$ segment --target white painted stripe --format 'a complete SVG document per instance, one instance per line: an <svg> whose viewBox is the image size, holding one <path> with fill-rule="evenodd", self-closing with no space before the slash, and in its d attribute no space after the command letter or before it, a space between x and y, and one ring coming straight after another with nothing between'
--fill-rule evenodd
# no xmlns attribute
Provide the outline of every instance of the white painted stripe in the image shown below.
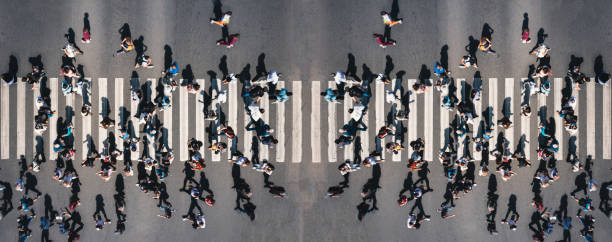
<svg viewBox="0 0 612 242"><path fill-rule="evenodd" d="M384 94L385 96L384 89L384 84L379 82L376 82L375 91L375 116L376 114L375 122L374 133L377 135L380 128L385 125L385 105L384 98L385 100ZM365 153L362 157L364 158L372 151L364 148ZM384 146L384 140L381 140L382 145ZM381 155L385 154L381 151ZM395 133L391 136L394 137Z"/></svg>
<svg viewBox="0 0 612 242"><path fill-rule="evenodd" d="M293 99L291 99L292 103L292 123L295 128L292 129L292 137L291 135L292 143L292 151L291 149L293 163L300 163L302 158L302 114L302 110L300 106L302 103L302 81L292 81L292 87Z"/></svg>
<svg viewBox="0 0 612 242"><path fill-rule="evenodd" d="M580 104L580 91L575 89L576 88L572 88L572 96L574 96L577 104L574 109L574 114L578 117L580 117L580 108L579 110ZM580 135L579 131L580 131L582 125L586 125L581 123L578 118L577 123L578 131L579 132L573 135L570 135L570 138L575 135L575 140L576 154L580 155Z"/></svg>
<svg viewBox="0 0 612 242"><path fill-rule="evenodd" d="M200 103L202 107L199 107L197 112L199 113L196 118L196 123L198 127L199 125L202 131L201 138L197 138L201 141L204 141L205 137L204 136L207 126L202 113L203 107L203 103ZM220 162L221 160L221 154L216 154L213 152L211 152L211 158L213 162ZM200 85L202 89L200 90L206 90L205 87L205 79L201 79L197 82L201 84ZM216 105L211 106L211 110L212 109L216 111ZM213 121L210 122L217 122L217 120ZM219 142L223 142L222 141L218 139ZM220 83L218 81L218 79L216 83ZM197 103L195 107L198 107ZM211 83L212 85L212 80ZM215 132L217 131L212 131ZM230 153L232 152L227 152Z"/></svg>
<svg viewBox="0 0 612 242"><path fill-rule="evenodd" d="M363 123L366 124L367 128L365 131L360 132L361 140L361 146L360 157L363 158L367 156L362 155L366 150L366 153L369 149L370 138L369 137L369 133L372 129L376 129L373 124L372 126L370 123L368 112L369 114L370 112L369 108L366 113L366 114L363 115Z"/></svg>
<svg viewBox="0 0 612 242"><path fill-rule="evenodd" d="M115 78L114 89L114 114L115 112L114 119L116 120L115 131L114 133L116 142L117 148L118 150L122 151L124 150L122 141L116 139L117 136L121 134L120 132L121 126L121 122L123 118L121 111L121 108L124 104L124 97L123 93L124 89L124 78ZM123 153L116 158L119 160L123 160Z"/></svg>
<svg viewBox="0 0 612 242"><path fill-rule="evenodd" d="M351 116L348 110L353 106L353 102L350 97L348 97L344 100L343 121L343 125L346 125L351 120ZM344 160L351 159L353 159L353 154L354 142L350 144L343 147L344 151ZM337 136L341 135L338 132L336 136Z"/></svg>
<svg viewBox="0 0 612 242"><path fill-rule="evenodd" d="M490 143L493 148L496 144L498 131L497 133L497 120L500 119L501 115L501 110L498 105L498 92L497 90L498 82L497 78L489 78L489 107L492 107L492 117L491 122L493 123L492 132L493 138L490 142ZM489 158L491 160L495 160L494 156L490 155Z"/></svg>
<svg viewBox="0 0 612 242"><path fill-rule="evenodd" d="M232 127L235 132L238 132L237 125L237 103L238 105L237 85L236 81L229 83L228 86L228 101L229 111L228 126ZM231 148L233 144L231 139L228 139L228 147L230 147ZM232 158L231 157L231 152L228 152L228 159Z"/></svg>
<svg viewBox="0 0 612 242"><path fill-rule="evenodd" d="M401 150L396 153L398 154L392 153L391 156L391 160L394 162L401 162L402 152ZM395 142L396 140L395 135L391 137L394 137L390 139L390 141L381 140L381 144L384 151L380 153L385 153L386 149L385 145L389 142ZM411 98L414 98L415 94L408 95L409 90L411 90L410 81L408 81L408 87L406 93L403 95L407 95ZM392 120L392 122L401 122L403 127L407 129L409 127L405 127L404 123L405 122L397 120L399 121ZM399 125L398 124L395 128L395 129L397 133L401 133L403 131L399 130ZM398 104L396 108L399 110L403 108L403 105ZM409 143L411 140L408 138L407 142L404 139L404 143ZM393 85L395 85L395 82L400 81L396 79ZM404 111L408 111L412 112L412 111L409 107L409 110ZM385 95L384 93L382 97L386 99L384 96ZM397 140L400 141L398 138Z"/></svg>
<svg viewBox="0 0 612 242"><path fill-rule="evenodd" d="M328 158L330 163L336 162L337 158L337 146L334 142L336 135L337 137L336 120L336 103L331 102L326 105L328 105L328 121L327 119L328 127ZM328 81L328 88L333 88L335 81ZM316 98L320 98L317 95Z"/></svg>
<svg viewBox="0 0 612 242"><path fill-rule="evenodd" d="M429 90L425 92L424 97L424 138L426 145L425 144L424 159L427 161L433 161L433 132L434 134L433 127L433 114L432 110L436 110L433 104L434 99L433 90ZM428 80L433 83L432 79Z"/></svg>
<svg viewBox="0 0 612 242"><path fill-rule="evenodd" d="M180 114L179 123L180 132L178 148L179 150L179 160L188 160L188 150L186 144L188 140L189 124L189 116L188 109L189 111L188 93L187 91L180 89L176 91L179 95ZM184 82L181 78L180 83Z"/></svg>
<svg viewBox="0 0 612 242"><path fill-rule="evenodd" d="M105 149L104 148L104 141L107 137L107 130L99 126L103 118L103 115L107 114L110 115L110 113L104 113L103 106L103 101L102 101L105 97L108 101L107 87L108 83L107 82L107 78L98 78L98 88L99 96L98 105L99 109L98 109L100 116L99 114L98 124L97 124L99 128L98 137L98 141L97 145L98 151L103 153Z"/></svg>
<svg viewBox="0 0 612 242"><path fill-rule="evenodd" d="M474 104L474 110L477 116L473 119L473 136L477 136L479 131L480 123L482 119L482 99L479 101L475 101ZM474 142L471 142L472 146L471 151L472 149L472 154L475 160L481 160L482 158L482 152L476 152L475 150L475 146ZM481 83L480 87L481 89L483 84L481 79L480 84ZM474 83L472 83L472 87L475 88ZM486 127L483 127L483 133L485 128ZM482 90L481 92L481 98L482 96ZM471 94L470 97L471 99Z"/></svg>
<svg viewBox="0 0 612 242"><path fill-rule="evenodd" d="M465 94L464 96L462 85L465 81L465 79L457 78L459 79L454 79L455 83L456 91L455 89L455 94L459 101L460 102L466 99ZM463 157L465 154L464 149L463 142L467 134L460 138L458 137L456 141L457 155L459 157ZM454 117L456 123L459 124L460 122L460 118L458 114L458 111L454 111L451 115L453 115L450 117L451 121Z"/></svg>
<svg viewBox="0 0 612 242"><path fill-rule="evenodd" d="M173 145L173 110L175 106L175 105L174 101L172 97L168 97L172 100L171 103L172 107L167 109L163 111L163 125L167 130L168 131L167 142L169 148L174 151L176 149ZM161 115L158 115L159 118L161 118ZM176 156L176 152L172 152L175 154Z"/></svg>
<svg viewBox="0 0 612 242"><path fill-rule="evenodd" d="M203 79L197 79L197 82L200 84L201 90L200 92L196 94L195 117L195 131L196 133L195 138L200 141L204 142L205 132L206 126L204 118L203 109L204 111L204 96L200 93L205 92L206 89L205 84L205 80ZM216 130L212 132L217 132Z"/></svg>
<svg viewBox="0 0 612 242"><path fill-rule="evenodd" d="M269 117L270 111L270 102L269 97L268 95L264 95L261 99L261 106L265 111L263 117L264 120L267 125L270 121ZM267 145L263 145L260 140L259 144L260 160L263 161L264 159L269 160L269 149ZM276 136L276 134L272 132L272 135Z"/></svg>
<svg viewBox="0 0 612 242"><path fill-rule="evenodd" d="M148 146L147 144L149 155L154 158L155 148L156 142L155 137L152 137L145 133L138 133L142 130L138 124L138 120L137 120L134 127L137 134L144 140L145 136L148 142ZM156 94L156 90L158 85L158 80L154 78L148 78L147 81L150 85L149 87L151 91L151 99L155 98ZM158 115L157 117L159 122L161 122L163 127L167 127L164 121L162 116L157 111ZM140 153L144 152L144 143L138 143ZM142 154L134 154L138 157ZM147 90L141 90L143 93ZM169 134L169 140L172 138ZM162 132L161 130L160 128L160 132Z"/></svg>
<svg viewBox="0 0 612 242"><path fill-rule="evenodd" d="M418 138L418 117L418 100L417 95L414 91L410 96L409 110L410 110L409 114L408 127L408 142L405 142L408 144ZM409 86L407 87L412 90L412 86L416 83L417 79L409 79L408 82ZM407 144L406 150L410 150L409 151L408 155L411 155L413 151L411 147Z"/></svg>
<svg viewBox="0 0 612 242"><path fill-rule="evenodd" d="M11 117L10 113L9 104L10 100L9 95L9 86L2 84L1 89L2 106L1 110L2 114L0 118L1 118L1 125L0 159L9 159L10 139L10 117Z"/></svg>
<svg viewBox="0 0 612 242"><path fill-rule="evenodd" d="M321 88L321 81L313 81L311 89L311 99L312 103L311 108L312 112L310 122L311 138L312 163L321 163L321 153L322 149L321 144L321 105L320 107L321 100L320 96Z"/></svg>
<svg viewBox="0 0 612 242"><path fill-rule="evenodd" d="M558 154L561 159L565 159L564 153L565 151L564 145L565 143L564 136L566 133L565 128L564 130L563 119L555 112L562 109L562 98L563 78L554 78L554 83L551 83L553 88L554 96L554 106L547 111L548 113L552 113L555 121L555 138L558 139L559 145L559 150ZM539 95L540 106L546 106L546 97L543 95Z"/></svg>
<svg viewBox="0 0 612 242"><path fill-rule="evenodd" d="M32 95L33 103L32 107L33 121L30 123L25 124L30 126L33 130L31 140L34 142L32 143L34 148L32 156L33 155L37 152L36 147L37 149L37 137L42 137L37 131L33 129L36 121L34 116L37 115L37 108L36 104L37 98L42 95L40 95L40 88L37 88L37 90L34 90ZM75 140L75 145L78 149L79 146L76 145L82 145L82 142L79 142L79 140ZM45 147L43 142L42 146ZM42 152L44 153L44 147L43 149ZM44 139L40 139L44 141Z"/></svg>
<svg viewBox="0 0 612 242"><path fill-rule="evenodd" d="M446 138L446 130L450 128L449 121L449 110L446 109L441 106L438 107L440 114L439 120L440 122L440 126L439 130L440 138L439 143L440 141L440 149L443 149L445 144ZM443 96L441 94L440 99L440 105L442 102ZM452 133L452 128L451 131Z"/></svg>
<svg viewBox="0 0 612 242"><path fill-rule="evenodd" d="M253 131L248 131L247 132L246 127L252 119L248 113L245 113L244 118L244 122L245 128L244 126L245 131L244 140L244 150L243 154L250 160L252 157L252 149L251 151L252 145L252 140L254 133Z"/></svg>
<svg viewBox="0 0 612 242"><path fill-rule="evenodd" d="M130 102L130 116L133 123L136 135L140 137L139 133L138 135L139 129L139 118L135 116L137 114L138 110L138 102L132 100L132 89L131 84L132 80L130 80ZM155 95L156 90L154 89L154 85L156 85L157 81L153 79L151 82L151 88L150 86L151 92L151 97L147 97L148 99L152 101L156 94ZM146 94L146 90L141 90L143 97L143 99ZM138 88L140 88L140 84L139 83Z"/></svg>
<svg viewBox="0 0 612 242"><path fill-rule="evenodd" d="M279 143L275 146L276 152L276 162L285 162L285 148L288 142L285 138L285 107L286 103L280 103L276 106L277 108L277 115L276 119L277 127L274 127ZM276 88L280 89L285 88L285 81L279 81Z"/></svg>
<svg viewBox="0 0 612 242"><path fill-rule="evenodd" d="M80 115L82 123L81 127L82 131L81 139L82 151L82 159L86 161L88 150L88 144L87 135L92 136L91 131L92 114L88 116L84 117ZM85 78L86 81L90 84L92 84L92 79L90 78ZM100 151L98 146L97 145L95 145L99 152ZM91 98L91 95L88 95L89 98Z"/></svg>
<svg viewBox="0 0 612 242"><path fill-rule="evenodd" d="M586 146L587 144L587 155L591 155L594 159L596 156L596 145L595 141L596 137L595 118L595 113L596 113L595 109L597 105L595 101L595 78L591 78L591 82L586 83L587 107L587 136L586 134L587 141Z"/></svg>
<svg viewBox="0 0 612 242"><path fill-rule="evenodd" d="M612 159L612 130L611 126L612 126L611 95L612 88L608 85L603 87L603 104L602 102L603 109L602 114L603 112L603 120L602 124L603 128L602 145L603 143L602 155L603 159Z"/></svg>
<svg viewBox="0 0 612 242"><path fill-rule="evenodd" d="M537 110L540 110L533 107L536 107L528 103L532 109L532 113L530 117L526 117L522 115L521 115L519 111L518 114L521 118L521 136L525 134L525 139L523 143L523 148L525 156L526 159L530 159L531 155L530 148L531 137L530 134L530 123L531 118L533 118L537 119ZM521 83L524 83L527 79L528 78L521 78ZM530 95L530 93L525 92L524 96L525 95ZM529 100L531 100L531 97L529 97ZM532 91L531 89L530 92ZM519 109L520 111L520 106Z"/></svg>
<svg viewBox="0 0 612 242"><path fill-rule="evenodd" d="M513 113L514 107L514 99L520 97L515 97L513 96L514 88L514 78L505 78L505 86L504 90L505 94L504 102L505 102L505 98L509 98L510 100L509 108L508 112L511 114L509 118L511 121L514 121L514 111ZM513 122L512 127L508 128L505 132L505 138L509 141L508 145L509 143L508 149L509 147L510 152L513 152L515 148L514 137L514 127L515 123Z"/></svg>
<svg viewBox="0 0 612 242"><path fill-rule="evenodd" d="M21 155L25 155L26 148L25 150L26 137L25 130L26 126L25 117L25 104L27 96L26 93L26 83L21 81L21 78L18 78L17 83L17 114L17 145L17 153L16 157L20 157ZM8 147L8 144L2 144Z"/></svg>
<svg viewBox="0 0 612 242"><path fill-rule="evenodd" d="M48 127L49 136L49 140L48 145L50 154L49 159L53 160L57 158L57 153L53 151L53 145L54 141L57 137L57 121L59 113L58 112L49 118ZM58 99L59 95L58 82L58 78L49 78L49 83L48 83L50 91L51 111L58 111Z"/></svg>

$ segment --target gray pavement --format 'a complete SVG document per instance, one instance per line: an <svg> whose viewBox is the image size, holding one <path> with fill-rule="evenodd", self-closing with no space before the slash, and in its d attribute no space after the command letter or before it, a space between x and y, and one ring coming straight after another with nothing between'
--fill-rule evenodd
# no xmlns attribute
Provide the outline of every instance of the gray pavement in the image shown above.
<svg viewBox="0 0 612 242"><path fill-rule="evenodd" d="M304 84L301 111L306 120L316 107L309 106L312 97L308 91L312 81L327 81L329 72L347 68L347 53L355 55L359 76L364 63L375 73L385 70L385 55L392 56L395 67L392 73L405 69L407 78L417 78L422 64L431 70L434 62L440 59L441 46L448 45L449 66L455 78L473 79L473 71L456 69L469 36L480 37L483 26L487 22L494 30L492 41L500 57L478 55L482 78L523 78L535 58L526 54L536 43L524 45L519 42L523 12L528 12L532 39L541 27L549 35L545 42L552 48L551 61L554 77L563 77L571 54L584 57L583 71L591 76L596 55L603 55L605 71L612 69L609 61L612 31L605 17L612 7L606 0L585 2L575 1L399 1L399 16L404 18L404 23L393 27L391 35L399 44L382 50L370 35L383 32L379 11L390 9L392 1L223 1L222 10L234 12L228 33L241 33L235 48L227 49L213 45L221 36L221 28L207 22L213 15L213 3L209 1L70 1L52 2L3 0L0 12L6 19L0 23L0 57L16 56L19 66L18 76L24 76L30 68L27 58L41 54L49 76L56 77L61 63L61 47L67 42L63 36L71 28L76 32L77 44L85 53L76 63L85 65L85 75L94 78L131 78L135 55L112 57L120 42L118 29L127 22L134 38L142 35L157 68L137 71L141 84L148 78L157 78L163 66L164 45L169 45L182 70L189 63L196 77L210 79L209 69L220 75L219 60L226 54L229 72L240 72L248 63L253 77L258 58L264 52L266 67L284 73L286 82L300 81ZM340 198L324 198L327 188L342 180L336 169L339 163L327 163L327 139L323 139L322 151L304 145L302 163L278 163L271 180L287 189L290 197L283 199L272 198L263 187L263 176L253 170L242 168L242 175L253 188L253 203L257 206L255 222L235 212L235 193L232 189L231 164L209 162L205 171L216 197L217 205L203 208L207 219L207 229L195 231L179 217L188 210L189 198L178 190L183 182L182 162L174 160L167 183L176 214L170 221L154 216L161 212L155 205L157 201L137 190L135 177L125 177L127 200L127 228L123 235L113 235L116 219L113 202L115 178L106 183L94 175L94 169L77 167L83 185L79 196L83 204L79 209L85 224L81 241L167 241L173 239L215 241L402 241L408 240L459 241L525 241L532 237L527 225L534 209L527 204L533 196L529 183L536 167L517 169L519 175L504 183L497 174L497 188L500 195L497 216L499 235L491 237L486 230L486 194L489 177L477 177L474 191L457 201L457 207L450 212L458 216L442 221L435 210L442 201L446 183L441 166L433 160L429 177L434 191L424 195L423 202L427 214L433 218L418 230L406 229L406 221L412 202L405 207L396 206L397 195L408 172L404 163L388 162L382 165L381 188L377 194L379 211L366 215L361 223L356 219L361 187L371 176L369 168L363 168L350 176L350 186ZM544 206L557 210L562 196L573 190L575 173L571 173L569 163L558 161L561 179L542 191ZM37 175L38 189L51 196L54 209L67 206L70 192L50 179L55 163L48 160ZM600 158L603 151L602 135L598 133L593 175L599 183L611 181L612 162ZM510 231L499 222L507 210L507 201L511 194L518 196L518 211L521 216L518 231ZM106 211L113 222L102 231L96 231L91 220L97 193L104 196ZM1 161L0 180L14 184L18 176L17 153L12 145L10 159ZM0 223L0 242L17 239L16 223L17 211L13 210ZM612 223L600 210L592 211L596 219L595 241L612 236ZM84 12L90 13L92 44L80 44ZM39 215L30 225L34 240L40 239L39 218L46 202L42 198L33 206ZM26 130L26 160L30 160L34 144L32 130ZM239 143L244 140L244 113L238 104ZM603 117L598 106L595 125L598 131L611 122ZM285 105L287 111L286 130L297 127L290 122L294 111L289 100ZM417 99L419 121L428 110L421 94ZM305 121L303 143L311 144L310 130L315 126ZM579 241L580 222L574 218L571 239ZM587 96L580 93L579 113L586 114ZM547 240L563 239L562 229L557 226ZM51 229L50 239L64 241L55 224ZM551 94L547 99L548 117L552 117L555 103ZM32 110L34 92L27 90L26 110ZM323 163L310 163L313 152L322 152ZM532 139L536 137L537 116L533 115L530 125ZM59 97L59 117L66 117L65 100ZM570 197L568 211L573 217L579 207ZM16 136L17 119L11 116L10 135ZM181 117L174 110L173 131L178 130ZM172 135L174 149L185 143L178 135ZM587 129L582 125L577 139L587 141ZM436 130L431 144L437 149L441 142L438 138L440 130ZM343 109L338 107L336 128L342 124ZM18 98L14 84L10 89L11 104ZM94 116L92 136L97 139L99 134L95 124L99 117ZM15 207L22 193L13 190L12 200ZM599 207L600 196L599 191L591 193L595 205ZM417 137L423 137L423 122L417 122ZM114 84L108 86L109 98L115 101ZM81 137L82 122L76 121L75 134ZM438 101L434 101L434 120L439 120ZM498 102L503 101L504 86L499 84ZM190 127L195 126L195 112L188 115ZM368 137L374 137L377 127L369 126ZM586 145L580 142L579 154L587 154ZM129 103L126 80L123 102ZM26 112L25 121L33 121L33 113ZM323 107L320 112L323 121L329 111ZM596 100L602 97L602 90L597 85ZM580 115L579 124L586 124L586 115ZM94 88L92 101L101 98ZM9 113L20 112L12 104ZM565 134L562 139L566 147L569 136ZM190 108L196 101L194 97L189 97ZM521 95L517 83L514 97ZM486 84L483 99L489 99ZM517 126L514 140L521 136ZM273 118L279 109L271 108ZM329 128L322 122L323 134ZM374 112L370 112L370 121L375 119ZM94 113L99 111L94 101Z"/></svg>

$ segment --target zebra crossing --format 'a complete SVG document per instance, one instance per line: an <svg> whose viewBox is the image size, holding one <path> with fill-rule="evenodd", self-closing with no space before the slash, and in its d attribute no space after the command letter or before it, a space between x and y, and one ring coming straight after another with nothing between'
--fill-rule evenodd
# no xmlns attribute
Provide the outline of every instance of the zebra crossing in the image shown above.
<svg viewBox="0 0 612 242"><path fill-rule="evenodd" d="M342 104L328 103L319 94L327 88L335 88L334 81L282 81L277 85L292 92L293 96L285 103L271 103L267 96L262 97L261 106L265 111L263 118L272 128L280 143L273 148L262 145L253 137L254 132L244 130L250 119L243 109L244 105L240 93L241 84L234 82L219 88L228 90L228 102L221 105L229 126L235 127L238 137L238 149L249 157L257 150L260 158L281 163L332 163L354 158L354 145L339 150L333 141L339 136L338 128L351 119L348 110L352 106L349 99ZM0 160L17 159L22 155L29 159L41 140L46 156L54 160L53 141L57 134L56 126L60 120L71 121L74 127L76 157L86 159L89 136L99 152L104 146L109 134L118 135L120 124L108 130L98 126L103 114L120 121L126 115L134 114L138 104L130 100L131 78L86 78L92 85L92 94L88 98L73 94L62 95L60 78L48 78L52 109L58 112L49 119L49 128L38 140L33 128L33 114L36 110L35 103L40 91L31 89L20 81L13 85L0 87ZM475 119L471 137L482 131L481 123L487 110L491 110L490 123L503 116L503 112L510 113L514 126L506 130L495 128L493 136L503 132L512 149L524 138L525 155L535 161L540 121L553 119L556 127L556 135L559 140L559 157L564 158L569 144L597 159L612 159L612 139L611 86L600 86L591 80L582 90L571 93L587 110L574 109L576 114L584 113L579 123L579 131L573 138L565 131L562 119L554 112L560 109L562 93L565 83L563 78L554 78L551 95L533 95L527 98L534 111L531 117L520 116L520 108L523 98L520 83L527 78L483 78L480 85L483 91L481 102L475 102L475 112L480 115ZM203 119L204 98L202 94L190 94L180 88L172 94L172 108L156 112L163 125L162 134L166 137L168 145L180 160L188 160L187 141L191 136L206 142L208 122ZM456 113L440 107L440 96L438 91L431 89L422 94L409 93L409 118L404 123L406 135L405 144L420 137L427 143L424 155L424 160L435 160L439 150L443 148L449 125ZM363 120L368 129L357 133L361 141L360 154L363 159L376 145L374 139L379 128L385 124L391 104L385 102L385 89L390 89L393 84L372 83L372 97ZM455 79L456 96L462 99L469 99L469 93L465 93L465 86L476 84L474 79ZM387 161L398 162L407 160L411 151L409 147L397 154L386 153L382 155ZM231 154L214 154L205 149L205 160L216 162L228 160ZM92 115L83 117L77 114L84 102L92 103ZM477 160L482 158L479 152L474 152L475 145L471 144L465 149L458 149L459 155L468 152ZM157 89L157 79L137 79L138 84L149 84L151 93ZM402 88L409 89L416 80L410 79L401 82ZM212 84L204 79L197 79L205 91ZM138 125L137 118L131 117L132 124ZM149 142L149 151L154 151L153 142ZM231 147L231 140L223 140Z"/></svg>

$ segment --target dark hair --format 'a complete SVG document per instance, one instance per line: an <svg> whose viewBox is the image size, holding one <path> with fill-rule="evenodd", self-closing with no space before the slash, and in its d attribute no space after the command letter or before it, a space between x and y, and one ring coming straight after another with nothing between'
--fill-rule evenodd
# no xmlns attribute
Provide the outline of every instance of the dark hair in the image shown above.
<svg viewBox="0 0 612 242"><path fill-rule="evenodd" d="M326 96L326 92L321 92L320 95L322 96Z"/></svg>
<svg viewBox="0 0 612 242"><path fill-rule="evenodd" d="M232 11L227 11L226 14L231 15L232 15Z"/></svg>

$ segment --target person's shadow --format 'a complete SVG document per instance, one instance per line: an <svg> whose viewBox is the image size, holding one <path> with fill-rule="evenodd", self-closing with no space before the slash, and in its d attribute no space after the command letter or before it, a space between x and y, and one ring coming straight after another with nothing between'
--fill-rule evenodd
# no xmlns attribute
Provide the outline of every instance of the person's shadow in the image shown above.
<svg viewBox="0 0 612 242"><path fill-rule="evenodd" d="M518 216L517 207L516 209L516 204L517 198L515 194L511 194L509 198L508 206L508 210L505 215L504 220L508 220L507 219L512 212Z"/></svg>
<svg viewBox="0 0 612 242"><path fill-rule="evenodd" d="M148 50L148 45L147 47L144 43L144 37L141 35L139 38L133 41L134 45L134 49L136 53L136 57L137 59L142 55Z"/></svg>
<svg viewBox="0 0 612 242"><path fill-rule="evenodd" d="M386 55L386 61L385 65L384 74L385 76L390 77L390 75L393 70L395 66L393 62L393 60L390 55Z"/></svg>
<svg viewBox="0 0 612 242"><path fill-rule="evenodd" d="M449 49L448 45L445 44L441 49L440 56L440 63L443 68L448 71L448 49Z"/></svg>
<svg viewBox="0 0 612 242"><path fill-rule="evenodd" d="M355 63L355 56L351 53L349 53L348 56L348 61L347 68L345 72L345 74L347 77L351 77L357 80L359 79L357 76L356 71L357 73L357 67Z"/></svg>
<svg viewBox="0 0 612 242"><path fill-rule="evenodd" d="M256 74L255 77L251 80L255 81L259 80L261 78L266 76L267 75L267 71L265 63L265 53L261 53L258 57L258 61L256 66L255 68L256 70Z"/></svg>
<svg viewBox="0 0 612 242"><path fill-rule="evenodd" d="M16 79L19 68L18 67L18 62L17 58L13 55L10 55L9 58L9 67L8 74L11 80L12 79Z"/></svg>
<svg viewBox="0 0 612 242"><path fill-rule="evenodd" d="M393 19L398 19L399 12L400 12L398 0L393 0L391 10L389 14L392 20Z"/></svg>
<svg viewBox="0 0 612 242"><path fill-rule="evenodd" d="M164 70L167 70L171 65L173 60L172 58L172 54L173 54L172 50L170 46L166 44L164 47Z"/></svg>
<svg viewBox="0 0 612 242"><path fill-rule="evenodd" d="M491 42L492 40L492 35L494 32L494 31L487 22L483 26L481 37L481 38L484 37L488 38Z"/></svg>
<svg viewBox="0 0 612 242"><path fill-rule="evenodd" d="M524 16L522 23L522 30L528 29L529 24L529 20L528 13L524 13L523 18Z"/></svg>
<svg viewBox="0 0 612 242"><path fill-rule="evenodd" d="M131 34L130 27L128 23L124 23L120 29L118 31L120 35L121 40L122 42L124 38L129 37L131 38Z"/></svg>
<svg viewBox="0 0 612 242"><path fill-rule="evenodd" d="M594 63L594 74L597 76L605 72L604 71L603 59L602 55L599 55L595 58Z"/></svg>
<svg viewBox="0 0 612 242"><path fill-rule="evenodd" d="M430 78L431 78L431 70L429 70L425 64L422 64L418 77L419 81L426 84L426 85L430 85L433 83L428 83ZM448 66L448 63L447 64Z"/></svg>
<svg viewBox="0 0 612 242"><path fill-rule="evenodd" d="M222 74L222 79L226 79L229 74L229 72L227 64L227 56L225 55L223 55L220 60L218 67Z"/></svg>
<svg viewBox="0 0 612 242"><path fill-rule="evenodd" d="M181 74L183 78L183 83L180 84L182 85L186 85L193 82L195 78L192 68L190 64L187 64L185 68L186 69L183 69Z"/></svg>
<svg viewBox="0 0 612 242"><path fill-rule="evenodd" d="M473 36L469 36L468 39L468 43L465 47L465 50L474 58L476 57L476 53L478 49L479 41L474 38Z"/></svg>
<svg viewBox="0 0 612 242"><path fill-rule="evenodd" d="M101 194L97 194L99 195L96 195L96 209L93 215L94 219L99 213L103 213L102 214L106 220L109 220L106 213L105 208L104 200L102 195Z"/></svg>

